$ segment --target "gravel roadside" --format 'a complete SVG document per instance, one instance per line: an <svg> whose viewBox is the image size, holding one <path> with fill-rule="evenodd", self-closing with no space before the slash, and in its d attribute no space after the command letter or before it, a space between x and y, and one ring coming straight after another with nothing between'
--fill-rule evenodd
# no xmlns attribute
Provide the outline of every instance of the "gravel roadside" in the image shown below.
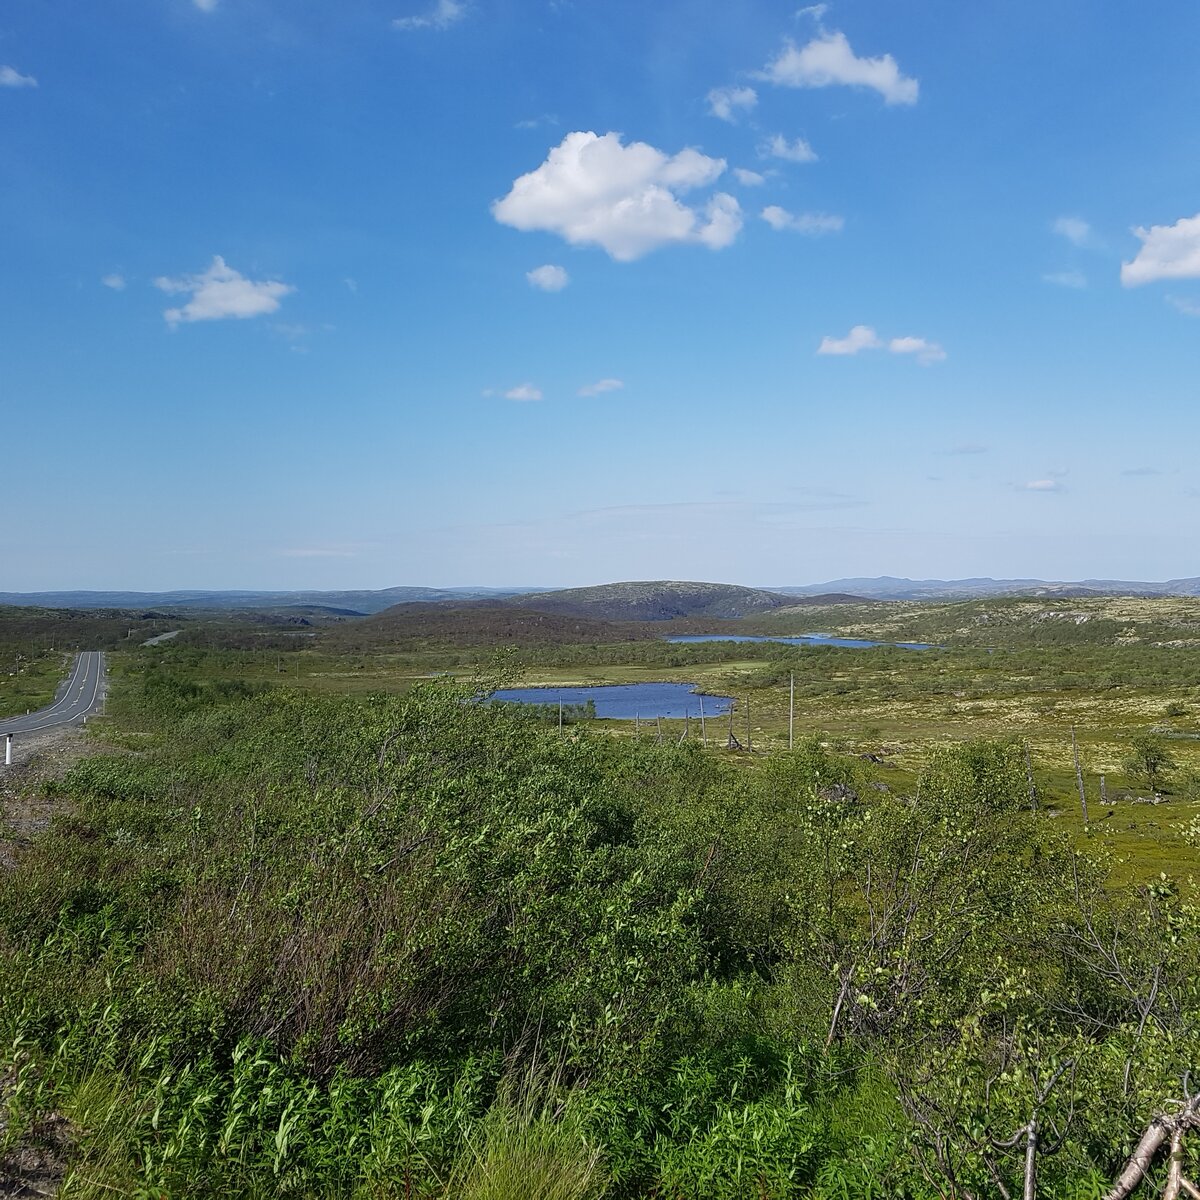
<svg viewBox="0 0 1200 1200"><path fill-rule="evenodd" d="M58 726L45 730L17 735L13 738L13 763L8 768L0 764L0 872L14 867L18 850L47 828L53 815L63 802L45 797L44 786L47 781L60 777L81 759L103 751L103 747L79 726Z"/></svg>

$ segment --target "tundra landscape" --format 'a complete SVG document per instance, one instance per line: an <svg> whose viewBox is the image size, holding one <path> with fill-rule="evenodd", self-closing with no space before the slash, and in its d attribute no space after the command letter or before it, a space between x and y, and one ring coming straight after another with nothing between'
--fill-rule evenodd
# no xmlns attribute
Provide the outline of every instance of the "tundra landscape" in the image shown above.
<svg viewBox="0 0 1200 1200"><path fill-rule="evenodd" d="M1110 0L778 4L770 0L143 0L16 3L0 10L0 1199L275 1200L1196 1200L1200 1195L1200 356L1199 7L1177 0L1134 9Z"/></svg>

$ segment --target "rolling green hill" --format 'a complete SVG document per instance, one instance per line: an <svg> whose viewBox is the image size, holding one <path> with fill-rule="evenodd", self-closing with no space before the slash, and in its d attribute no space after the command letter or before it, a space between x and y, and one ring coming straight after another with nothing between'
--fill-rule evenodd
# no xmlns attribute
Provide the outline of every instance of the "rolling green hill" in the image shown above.
<svg viewBox="0 0 1200 1200"><path fill-rule="evenodd" d="M687 617L740 618L796 604L796 598L759 589L727 584L671 581L635 581L522 595L509 598L507 604L554 614L589 617L612 621L664 621Z"/></svg>

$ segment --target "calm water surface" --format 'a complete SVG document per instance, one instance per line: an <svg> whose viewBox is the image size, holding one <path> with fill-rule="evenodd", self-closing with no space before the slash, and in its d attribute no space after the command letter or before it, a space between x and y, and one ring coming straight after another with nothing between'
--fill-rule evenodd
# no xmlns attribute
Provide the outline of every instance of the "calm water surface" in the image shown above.
<svg viewBox="0 0 1200 1200"><path fill-rule="evenodd" d="M910 642L887 643L863 639L843 638L821 634L808 634L792 637L776 637L741 635L690 635L672 636L664 639L671 643L682 643L731 642L746 643L770 642L801 646L811 646L816 645L855 648L869 648L881 646L894 646L898 648L913 650L924 650L937 648L930 644Z"/></svg>
<svg viewBox="0 0 1200 1200"><path fill-rule="evenodd" d="M537 687L502 689L493 692L489 698L497 701L556 706L560 701L565 705L580 705L592 700L599 718L633 720L636 716L642 719L699 717L701 694L693 684L652 682L623 685L601 685L577 687ZM703 694L703 704L705 716L717 716L728 713L733 702L731 697Z"/></svg>

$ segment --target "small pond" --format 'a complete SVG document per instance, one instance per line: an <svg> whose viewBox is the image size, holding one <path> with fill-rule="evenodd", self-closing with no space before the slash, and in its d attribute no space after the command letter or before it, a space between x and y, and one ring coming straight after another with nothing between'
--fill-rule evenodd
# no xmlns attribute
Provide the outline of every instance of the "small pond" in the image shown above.
<svg viewBox="0 0 1200 1200"><path fill-rule="evenodd" d="M770 642L799 646L828 646L854 648L868 648L887 646L910 650L925 650L937 648L930 644L907 642L890 643L820 634L806 634L792 637L778 636L774 637L742 635L684 635L667 637L666 641L679 644L717 642L755 643Z"/></svg>
<svg viewBox="0 0 1200 1200"><path fill-rule="evenodd" d="M489 700L546 706L579 706L593 702L597 718L634 720L636 716L644 720L652 720L656 717L682 719L686 716L697 718L700 712L701 694L693 684L681 683L648 682L628 685L603 685L572 687L533 687L501 689L490 694ZM731 697L703 694L704 716L719 716L728 713L733 702Z"/></svg>

